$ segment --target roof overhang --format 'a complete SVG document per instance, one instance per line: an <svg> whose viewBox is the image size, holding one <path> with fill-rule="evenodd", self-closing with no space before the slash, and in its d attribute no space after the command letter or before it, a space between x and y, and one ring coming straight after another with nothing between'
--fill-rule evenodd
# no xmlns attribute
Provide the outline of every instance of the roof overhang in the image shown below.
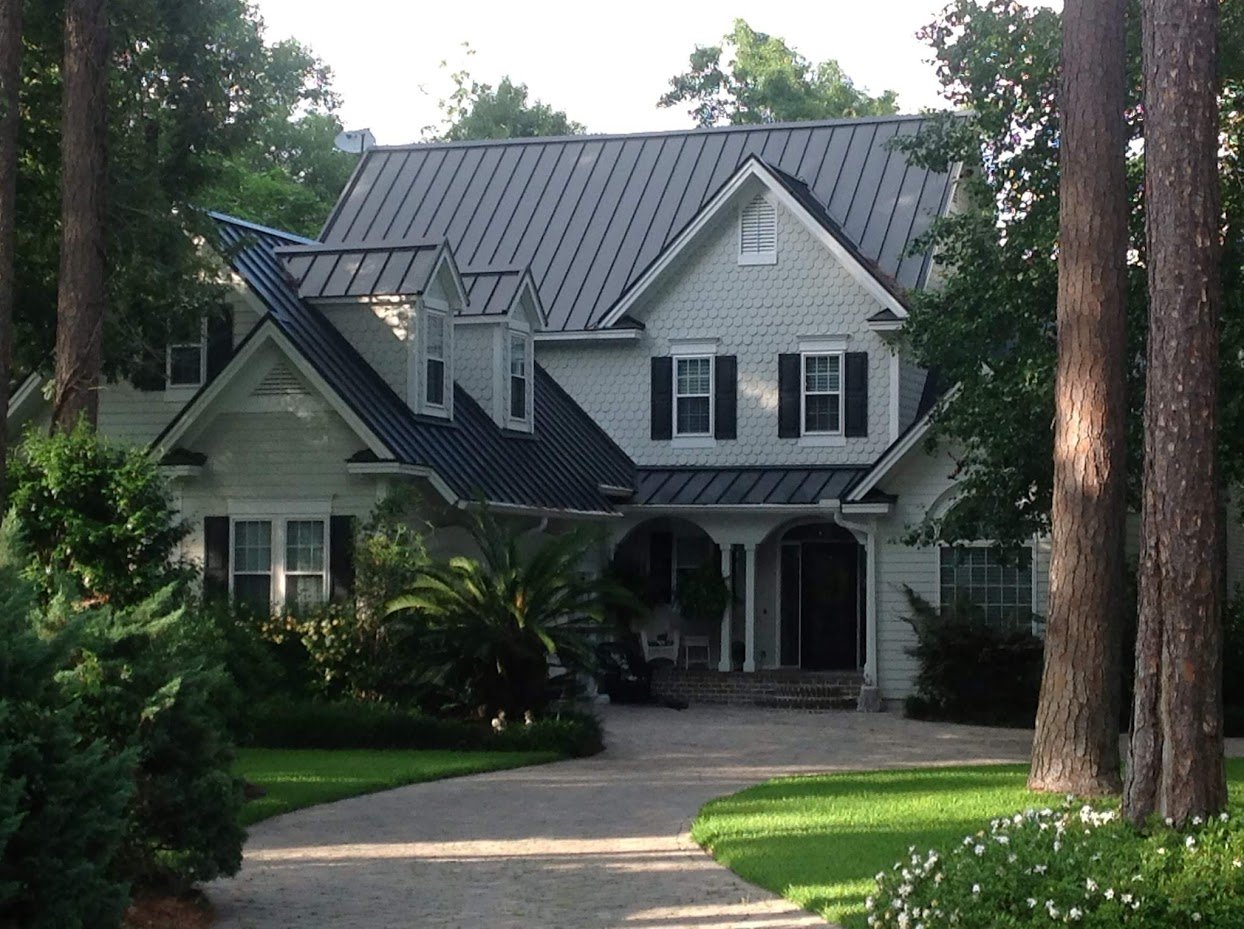
<svg viewBox="0 0 1244 929"><path fill-rule="evenodd" d="M847 492L846 501L858 505L862 505L866 496L877 487L880 482L926 435L932 424L934 414L946 403L952 400L961 387L956 384L939 400L919 418L882 453L874 464Z"/></svg>
<svg viewBox="0 0 1244 929"><path fill-rule="evenodd" d="M688 223L669 245L653 261L638 279L619 299L599 323L600 328L613 327L659 281L687 248L751 183L760 182L784 208L797 217L814 237L841 262L843 266L882 307L889 310L899 319L906 319L908 312L903 304L865 263L798 200L765 162L752 154Z"/></svg>
<svg viewBox="0 0 1244 929"><path fill-rule="evenodd" d="M608 329L565 331L549 331L539 332L534 335L535 341L541 343L574 343L597 342L633 342L638 341L644 336L644 330L636 328L612 328Z"/></svg>

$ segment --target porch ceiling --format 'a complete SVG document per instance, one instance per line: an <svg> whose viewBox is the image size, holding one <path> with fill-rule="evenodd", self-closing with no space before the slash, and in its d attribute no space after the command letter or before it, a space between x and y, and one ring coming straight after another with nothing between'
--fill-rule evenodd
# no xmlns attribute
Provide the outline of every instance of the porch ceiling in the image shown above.
<svg viewBox="0 0 1244 929"><path fill-rule="evenodd" d="M824 500L839 500L850 485L867 471L866 467L839 467L814 468L782 467L734 468L708 468L682 467L637 469L636 493L629 503L636 505L669 506L750 506L813 505Z"/></svg>

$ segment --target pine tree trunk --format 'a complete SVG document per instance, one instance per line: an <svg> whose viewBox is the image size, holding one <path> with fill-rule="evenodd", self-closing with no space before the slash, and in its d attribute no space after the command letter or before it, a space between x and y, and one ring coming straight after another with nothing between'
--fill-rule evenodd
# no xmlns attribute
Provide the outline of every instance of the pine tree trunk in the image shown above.
<svg viewBox="0 0 1244 929"><path fill-rule="evenodd" d="M106 307L105 220L107 107L107 55L108 37L105 0L67 0L65 17L65 58L63 79L62 150L62 229L57 316L53 429L71 430L81 417L95 426L101 373L103 325Z"/></svg>
<svg viewBox="0 0 1244 929"><path fill-rule="evenodd" d="M8 410L12 372L13 321L15 298L15 218L22 47L23 0L0 0L0 410ZM0 428L0 515L7 511L7 430Z"/></svg>
<svg viewBox="0 0 1244 929"><path fill-rule="evenodd" d="M1146 204L1149 316L1137 686L1125 814L1136 823L1155 813L1179 823L1220 810L1226 801L1222 723L1222 611L1224 595L1219 471L1216 464L1218 327L1221 297L1216 50L1219 0L1145 0L1143 8Z"/></svg>
<svg viewBox="0 0 1244 929"><path fill-rule="evenodd" d="M1060 221L1055 443L1049 607L1044 667L1029 783L1031 789L1091 795L1119 791L1119 719L1120 607L1123 597L1123 543L1125 527L1125 316L1127 213L1125 174L1125 0L1067 0L1063 15L1063 71L1061 97Z"/></svg>

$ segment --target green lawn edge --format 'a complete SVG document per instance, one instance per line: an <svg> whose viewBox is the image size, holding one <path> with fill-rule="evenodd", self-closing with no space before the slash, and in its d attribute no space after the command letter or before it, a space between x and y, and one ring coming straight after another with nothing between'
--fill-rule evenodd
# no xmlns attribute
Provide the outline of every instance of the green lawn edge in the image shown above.
<svg viewBox="0 0 1244 929"><path fill-rule="evenodd" d="M778 778L705 803L692 825L691 837L719 862L749 882L783 896L807 910L852 929L866 926L864 901L873 888L875 875L908 855L909 848L946 850L993 819L1027 809L1054 806L1062 799L1025 790L1027 765L981 765L837 773ZM1244 758L1226 763L1234 808L1244 790Z"/></svg>
<svg viewBox="0 0 1244 929"><path fill-rule="evenodd" d="M313 806L417 783L541 764L562 760L565 756L552 752L416 750L333 750L239 748L233 772L267 791L266 796L246 802L241 811L240 822L246 827L269 818Z"/></svg>

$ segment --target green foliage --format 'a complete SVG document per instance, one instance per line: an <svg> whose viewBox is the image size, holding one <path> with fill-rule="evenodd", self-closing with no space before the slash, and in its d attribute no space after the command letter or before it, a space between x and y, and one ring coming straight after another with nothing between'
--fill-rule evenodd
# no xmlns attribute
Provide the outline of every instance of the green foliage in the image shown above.
<svg viewBox="0 0 1244 929"><path fill-rule="evenodd" d="M600 722L592 715L567 711L536 720L530 725L512 724L499 733L492 730L486 721L437 718L391 704L347 700L327 702L275 700L263 705L257 713L251 743L268 748L311 749L434 749L517 751L551 751L576 758L596 753L604 746Z"/></svg>
<svg viewBox="0 0 1244 929"><path fill-rule="evenodd" d="M732 596L730 587L722 576L717 559L711 558L688 575L675 592L675 599L681 615L692 620L704 622L719 620L731 602Z"/></svg>
<svg viewBox="0 0 1244 929"><path fill-rule="evenodd" d="M1244 924L1238 901L1244 885L1244 823L1226 814L1183 832L1159 825L1139 833L1121 819L1117 807L1078 806L1069 800L1058 809L1031 810L998 819L951 846L919 854L913 845L908 857L877 875L876 893L868 900L869 926L983 929L1044 926L1067 923L1098 929L1126 926L1151 927L1191 926L1236 927Z"/></svg>
<svg viewBox="0 0 1244 929"><path fill-rule="evenodd" d="M906 702L909 716L994 725L1031 726L1035 718L1043 664L1043 641L1033 634L1030 621L1002 625L985 621L982 611L965 601L939 609L905 586L911 615L904 618L915 630L916 645L908 651L920 665L914 682L916 694Z"/></svg>
<svg viewBox="0 0 1244 929"><path fill-rule="evenodd" d="M420 664L420 681L447 707L490 713L505 709L515 719L528 710L540 712L547 703L549 661L554 661L568 671L587 670L593 659L589 635L604 618L607 602L626 596L589 568L601 542L596 534L584 529L529 539L512 524L502 524L487 510L472 519L469 530L482 558L458 557L428 563L409 593L394 600L389 611L398 616L413 645L407 653Z"/></svg>
<svg viewBox="0 0 1244 929"><path fill-rule="evenodd" d="M836 61L810 62L779 37L755 31L743 19L736 19L731 32L725 35L718 46L698 46L691 55L687 71L670 79L671 90L658 101L658 106L666 108L690 103L689 113L699 126L737 125L891 114L896 112L896 94L889 90L875 97L856 87ZM728 70L723 68L723 57L728 59Z"/></svg>
<svg viewBox="0 0 1244 929"><path fill-rule="evenodd" d="M239 190L239 200L230 204L253 218L309 229L314 211L298 185L309 184L322 204L331 204L342 168L320 169L328 155L317 148L327 129L317 123L332 114L335 102L327 88L329 73L296 42L265 46L259 14L244 0L114 0L108 4L111 49L107 244L109 310L105 330L105 373L124 377L163 363L163 345L197 331L198 319L221 311L224 293L213 256L196 242L194 234L213 236L209 223L194 208L215 206L211 198L225 189ZM17 216L16 330L13 341L17 371L43 367L53 347L60 221L59 186L63 2L34 0L25 4L25 19ZM279 211L265 216L254 215L260 207Z"/></svg>
<svg viewBox="0 0 1244 929"><path fill-rule="evenodd" d="M527 84L514 82L510 76L503 76L496 86L475 80L464 67L449 74L454 87L448 98L440 101L443 118L441 127L427 127L424 134L433 140L448 141L563 136L581 134L586 130L583 125L570 119L565 113L537 99L530 101ZM475 52L466 44L465 50L468 57Z"/></svg>
<svg viewBox="0 0 1244 929"><path fill-rule="evenodd" d="M172 589L167 589L128 611L97 608L75 617L82 636L72 664L58 676L78 732L107 744L116 755L131 753L138 759L133 775L135 790L117 868L138 885L184 889L194 883L237 872L244 834L236 821L242 798L241 785L230 773L233 756L229 722L236 717L237 692L220 663L225 648L218 628L210 620L174 605Z"/></svg>
<svg viewBox="0 0 1244 929"><path fill-rule="evenodd" d="M935 416L934 439L956 455L962 500L944 519L928 521L916 535L921 540L961 541L986 537L1014 545L1048 530L1053 474L1053 446L1059 127L1055 99L1060 75L1061 19L1055 11L1010 0L956 0L920 35L932 48L944 94L961 115L937 114L919 135L903 137L895 144L917 163L943 169L961 161L966 167L958 187L965 209L937 223L918 249L931 246L947 275L941 287L914 295L916 305L905 330L911 352L921 364L938 370L942 383L962 386ZM1222 457L1229 485L1244 476L1244 286L1244 173L1238 169L1244 128L1243 18L1223 17L1224 80L1222 184L1226 221L1224 272ZM1132 17L1129 48L1130 106L1126 116L1131 144L1128 177L1131 204L1128 315L1129 485L1133 502L1139 489L1146 316L1138 22Z"/></svg>
<svg viewBox="0 0 1244 929"><path fill-rule="evenodd" d="M99 437L82 424L69 433L44 436L29 432L14 455L10 469L11 503L19 528L32 559L31 577L44 597L49 598L67 578L72 580L86 598L106 600L120 607L136 603L168 583L187 576L185 566L172 560L173 551L185 533L159 467L145 449L112 443Z"/></svg>
<svg viewBox="0 0 1244 929"><path fill-rule="evenodd" d="M115 875L112 865L126 821L126 808L133 790L130 772L134 759L131 752L112 753L103 740L83 740L75 730L53 676L76 642L73 629L41 639L32 629L37 599L14 559L11 520L0 544L0 700L0 925L39 929L90 929L117 925L128 897L128 883Z"/></svg>

